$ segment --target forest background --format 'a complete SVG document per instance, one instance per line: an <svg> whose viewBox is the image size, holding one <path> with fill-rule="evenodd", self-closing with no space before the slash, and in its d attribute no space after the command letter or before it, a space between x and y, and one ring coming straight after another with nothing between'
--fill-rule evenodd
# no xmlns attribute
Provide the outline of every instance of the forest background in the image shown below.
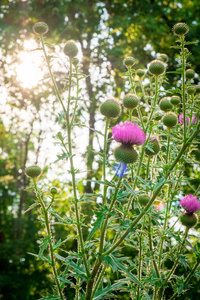
<svg viewBox="0 0 200 300"><path fill-rule="evenodd" d="M62 54L62 49L65 42L71 39L75 40L79 46L83 73L87 76L82 87L82 96L91 101L84 102L78 108L77 122L85 123L82 133L83 139L76 132L77 148L83 150L78 162L86 172L79 179L79 188L88 193L97 188L84 179L100 178L101 163L95 159L94 151L97 141L92 128L101 128L102 118L98 111L99 104L109 97L122 98L125 92L124 80L120 74L124 71L123 60L125 56L133 56L136 60L136 68L143 68L160 53L165 53L169 56L168 71L175 70L177 63L177 51L169 47L173 44L172 27L179 22L186 22L190 29L186 39L197 43L188 47L192 54L190 62L195 72L194 84L200 84L200 50L199 45L200 23L200 4L199 0L187 1L156 1L152 0L136 1L115 0L111 1L77 0L23 0L0 0L0 7L0 118L0 299L10 300L39 299L42 293L51 289L51 277L49 268L27 252L38 253L39 240L43 232L35 211L24 212L31 203L34 196L26 189L30 183L24 173L26 165L37 164L44 168L42 184L59 188L59 198L56 204L56 210L63 212L70 210L71 187L65 184L69 178L66 171L67 165L55 145L53 137L59 130L58 122L65 129L61 114L42 57L31 50L37 47L38 41L32 31L32 26L39 21L47 22L50 30L46 36L46 42L55 45L54 49L57 54L53 65L60 89L64 94L65 59ZM199 169L189 163L184 166L186 176L193 178L192 185L197 187L200 180ZM64 227L56 226L55 236L63 240L68 236L74 236L74 227L67 231ZM195 288L182 297L184 299L195 299L199 297L198 279L193 279L192 283ZM83 204L82 212L88 211L88 224L94 215L90 204ZM165 88L176 85L177 77L169 73ZM72 238L65 243L66 249L76 249L76 240ZM192 186L182 186L186 193L192 193ZM68 287L66 294L71 300L74 292ZM200 160L200 150L196 149L195 158ZM133 256L138 253L133 251ZM50 52L53 46L49 46Z"/></svg>

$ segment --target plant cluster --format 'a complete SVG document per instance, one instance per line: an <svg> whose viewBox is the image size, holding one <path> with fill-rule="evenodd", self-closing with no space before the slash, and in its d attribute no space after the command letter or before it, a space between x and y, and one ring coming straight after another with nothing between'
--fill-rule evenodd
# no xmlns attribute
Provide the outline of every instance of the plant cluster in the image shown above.
<svg viewBox="0 0 200 300"><path fill-rule="evenodd" d="M181 76L181 86L163 91L162 86L167 80L166 72L168 58L166 54L161 54L149 64L148 70L134 70L135 59L129 56L123 60L127 71L122 75L130 82L130 90L124 97L122 106L116 98L109 98L100 105L100 112L105 118L105 132L93 129L95 134L103 137L103 147L99 154L102 164L102 180L93 180L101 186L91 194L79 193L76 178L74 146L72 138L73 127L82 125L74 123L80 95L79 81L84 78L77 58L78 48L74 41L68 41L64 47L64 52L69 59L68 92L67 104L61 96L51 66L51 62L47 53L44 35L49 28L45 23L36 23L33 30L39 37L56 95L62 107L67 130L67 138L60 131L57 135L64 153L63 158L69 160L73 194L72 209L75 216L71 219L55 212L53 208L55 199L58 192L53 186L46 195L38 188L38 179L41 173L40 166L28 166L25 173L32 178L33 186L36 196L35 202L30 208L36 207L47 229L37 257L52 267L54 285L53 294L42 299L66 299L64 287L70 285L75 291L74 299L96 300L120 297L124 299L166 299L167 288L171 287L172 293L170 299L174 299L187 290L191 278L197 274L200 261L200 251L196 245L192 245L188 242L190 232L199 220L196 214L200 208L199 189L188 195L182 195L182 186L190 183L190 178L186 178L184 171L185 163L195 163L191 153L195 148L199 134L199 99L200 87L190 84L195 73L188 62L190 54L186 47L191 43L185 41L185 36L189 29L185 23L177 23L172 30L178 37L176 49L180 51L180 68L173 72ZM75 237L78 241L77 252L66 252L64 246L67 241L55 241L52 232L57 223L76 228ZM88 237L84 240L83 233L85 215L81 214L81 203L94 203L94 212L93 223L89 225ZM187 243L191 247L195 262L191 265L185 254ZM185 270L181 276L176 276L176 269L181 265ZM111 142L121 143L113 150L108 147ZM146 75L149 79L149 86L144 86L142 82ZM113 162L117 162L114 175L111 179ZM76 97L72 97L72 89L76 90ZM181 215L181 207L187 211ZM107 137L112 130L112 138ZM58 261L63 265L58 268ZM170 268L166 264L171 261ZM50 197L51 201L46 200Z"/></svg>

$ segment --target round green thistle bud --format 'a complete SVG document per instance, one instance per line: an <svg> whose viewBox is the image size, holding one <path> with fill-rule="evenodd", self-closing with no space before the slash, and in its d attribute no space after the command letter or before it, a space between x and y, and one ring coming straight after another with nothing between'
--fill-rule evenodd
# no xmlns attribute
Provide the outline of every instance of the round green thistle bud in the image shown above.
<svg viewBox="0 0 200 300"><path fill-rule="evenodd" d="M187 79L191 79L194 78L195 72L195 71L191 69L187 69L189 70L186 70L186 77Z"/></svg>
<svg viewBox="0 0 200 300"><path fill-rule="evenodd" d="M159 104L160 109L164 111L169 111L173 109L173 105L172 104L170 101L170 97L165 97L163 98L162 98Z"/></svg>
<svg viewBox="0 0 200 300"><path fill-rule="evenodd" d="M150 63L149 68L150 73L152 73L152 74L157 76L163 74L165 71L165 66L163 62L158 60L154 60Z"/></svg>
<svg viewBox="0 0 200 300"><path fill-rule="evenodd" d="M187 24L183 23L178 23L174 25L173 29L173 33L176 35L181 36L187 34L187 33L189 30L189 28Z"/></svg>
<svg viewBox="0 0 200 300"><path fill-rule="evenodd" d="M41 169L39 166L34 165L34 166L27 167L25 171L25 173L28 177L32 178L36 178L41 175L42 170Z"/></svg>
<svg viewBox="0 0 200 300"><path fill-rule="evenodd" d="M170 127L168 128L172 127L176 126L177 122L177 117L175 113L169 112L170 113L166 113L163 118L163 124L168 127Z"/></svg>
<svg viewBox="0 0 200 300"><path fill-rule="evenodd" d="M78 53L78 48L74 41L72 40L68 40L70 41L67 41L64 47L64 51L63 49L65 55L66 55L70 58L74 58Z"/></svg>
<svg viewBox="0 0 200 300"><path fill-rule="evenodd" d="M58 194L57 193L57 188L55 187L51 187L50 191L52 195Z"/></svg>
<svg viewBox="0 0 200 300"><path fill-rule="evenodd" d="M49 30L49 28L47 24L43 22L39 22L35 24L34 24L32 28L34 33L39 35L43 35L47 33Z"/></svg>
<svg viewBox="0 0 200 300"><path fill-rule="evenodd" d="M132 67L135 63L135 59L132 57L126 57L125 59L124 57L123 63L127 68L130 67Z"/></svg>
<svg viewBox="0 0 200 300"><path fill-rule="evenodd" d="M200 92L200 85L197 85L195 86L196 94L199 94Z"/></svg>
<svg viewBox="0 0 200 300"><path fill-rule="evenodd" d="M163 113L159 112L155 112L153 116L153 119L157 121L161 120L163 116Z"/></svg>
<svg viewBox="0 0 200 300"><path fill-rule="evenodd" d="M136 73L139 77L143 77L145 75L146 71L142 69L138 69Z"/></svg>
<svg viewBox="0 0 200 300"><path fill-rule="evenodd" d="M123 100L123 103L126 108L133 109L139 104L139 101L137 95L133 94L129 94L125 95L125 96Z"/></svg>
<svg viewBox="0 0 200 300"><path fill-rule="evenodd" d="M148 121L148 117L147 116L143 116L142 120L143 120L144 123L147 123Z"/></svg>
<svg viewBox="0 0 200 300"><path fill-rule="evenodd" d="M179 104L180 102L180 97L175 95L171 97L170 102L175 106Z"/></svg>
<svg viewBox="0 0 200 300"><path fill-rule="evenodd" d="M157 155L159 153L160 149L160 145L157 139L158 138L150 138L145 148L145 151L146 155L151 156ZM149 149L148 147L149 145Z"/></svg>
<svg viewBox="0 0 200 300"><path fill-rule="evenodd" d="M198 218L196 214L192 213L185 213L181 215L180 220L182 224L183 225L189 228L190 228L194 227L197 223L198 222Z"/></svg>
<svg viewBox="0 0 200 300"><path fill-rule="evenodd" d="M101 104L100 109L101 114L105 116L106 117L111 118L115 118L119 116L121 112L121 107L117 100L113 98L110 98L105 101L105 102Z"/></svg>
<svg viewBox="0 0 200 300"><path fill-rule="evenodd" d="M149 195L145 194L141 194L140 196L139 194L138 201L140 204L140 205L145 206L147 206L145 205L149 202L150 198Z"/></svg>
<svg viewBox="0 0 200 300"><path fill-rule="evenodd" d="M165 63L169 62L168 61L168 56L166 54L162 53L162 55L161 53L157 59L158 60L160 60L164 62Z"/></svg>
<svg viewBox="0 0 200 300"><path fill-rule="evenodd" d="M195 92L195 86L191 86L186 88L186 91L189 95L193 95Z"/></svg>
<svg viewBox="0 0 200 300"><path fill-rule="evenodd" d="M138 156L138 153L134 150L132 145L128 144L123 144L114 150L114 155L117 161L122 162L126 164L129 163L133 163L137 160Z"/></svg>
<svg viewBox="0 0 200 300"><path fill-rule="evenodd" d="M79 62L79 59L75 57L75 58L72 59L72 64L75 66L77 66Z"/></svg>

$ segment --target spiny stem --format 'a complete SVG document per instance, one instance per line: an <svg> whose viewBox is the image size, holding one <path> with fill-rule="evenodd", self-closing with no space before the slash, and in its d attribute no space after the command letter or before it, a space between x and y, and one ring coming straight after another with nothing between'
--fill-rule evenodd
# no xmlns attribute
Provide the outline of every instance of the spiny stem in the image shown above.
<svg viewBox="0 0 200 300"><path fill-rule="evenodd" d="M99 285L100 284L103 277L106 269L106 265L104 265L101 271L94 287L93 290L91 298L93 299L94 296L97 289L98 289Z"/></svg>
<svg viewBox="0 0 200 300"><path fill-rule="evenodd" d="M58 89L54 76L52 72L51 67L49 61L49 60L45 47L44 39L42 35L40 36L41 40L42 47L44 54L47 64L51 79L52 79L53 84L56 95L58 99L61 104L63 110L66 115L67 112L63 102Z"/></svg>
<svg viewBox="0 0 200 300"><path fill-rule="evenodd" d="M39 201L43 211L44 216L48 239L50 256L51 260L51 264L54 276L58 290L59 295L61 300L64 300L64 295L63 295L60 283L57 272L56 265L54 258L54 252L53 248L51 232L50 228L50 224L48 214L48 212L46 208L37 186L36 180L33 180L36 193L36 195Z"/></svg>
<svg viewBox="0 0 200 300"><path fill-rule="evenodd" d="M162 300L162 297L165 287L164 287L167 283L170 278L174 273L178 264L179 259L182 251L182 249L184 245L188 234L189 229L190 228L186 227L184 237L180 246L179 252L177 257L172 268L162 285L164 286L159 290L158 300Z"/></svg>
<svg viewBox="0 0 200 300"><path fill-rule="evenodd" d="M103 180L105 183L106 177L106 165L107 149L107 134L109 122L109 118L106 118L106 122L104 136L104 144L103 161ZM103 199L103 206L106 205L106 197L107 187L104 183Z"/></svg>
<svg viewBox="0 0 200 300"><path fill-rule="evenodd" d="M184 46L184 35L182 35L181 38L182 55L182 70L183 68L182 77L182 93L183 109L183 115L184 123L183 121L184 127L184 141L186 138L186 114L185 97L185 72L186 62Z"/></svg>
<svg viewBox="0 0 200 300"><path fill-rule="evenodd" d="M105 236L107 225L109 218L109 213L111 212L115 202L117 198L117 194L119 189L122 177L119 177L118 183L115 189L115 193L111 202L106 218L104 221L101 231L100 243L99 252L100 253L102 253L103 249Z"/></svg>

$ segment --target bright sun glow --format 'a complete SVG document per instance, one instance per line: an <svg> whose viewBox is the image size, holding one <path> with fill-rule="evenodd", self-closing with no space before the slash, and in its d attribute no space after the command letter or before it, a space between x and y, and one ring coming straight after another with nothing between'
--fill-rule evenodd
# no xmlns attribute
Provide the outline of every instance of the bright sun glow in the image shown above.
<svg viewBox="0 0 200 300"><path fill-rule="evenodd" d="M27 40L24 45L24 51L20 52L18 58L19 58L19 62L16 68L17 78L18 81L20 81L22 87L25 88L30 88L30 89L34 87L38 84L39 80L43 79L44 75L43 67L44 63L44 59L41 55L41 51L30 51L35 48L36 48L35 42L32 40Z"/></svg>

